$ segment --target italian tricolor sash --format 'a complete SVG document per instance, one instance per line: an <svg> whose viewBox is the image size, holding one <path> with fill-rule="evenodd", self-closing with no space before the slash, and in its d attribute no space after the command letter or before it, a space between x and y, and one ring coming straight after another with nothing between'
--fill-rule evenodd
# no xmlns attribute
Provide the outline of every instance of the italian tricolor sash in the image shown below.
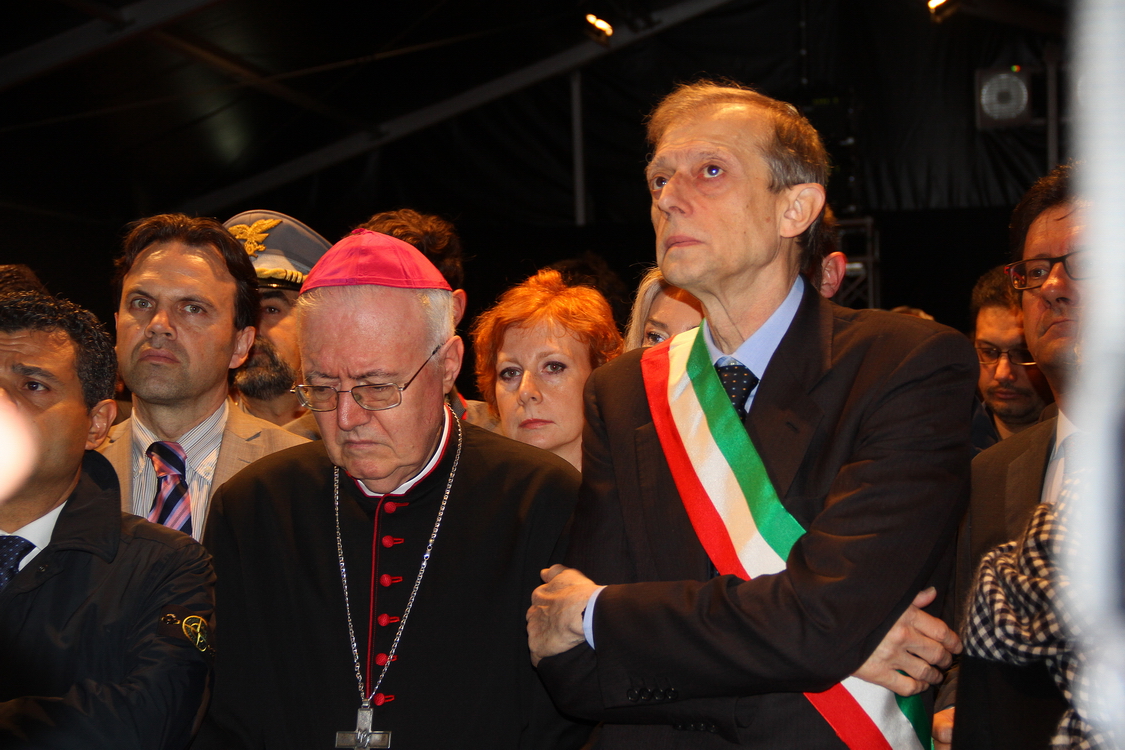
<svg viewBox="0 0 1125 750"><path fill-rule="evenodd" d="M697 536L720 574L732 574L748 580L755 576L783 571L790 550L805 529L782 505L758 453L723 388L708 353L700 327L647 350L642 357L642 373L655 426L675 482ZM851 676L825 692L804 694L851 750L917 750L931 747L928 718L920 697L902 698L883 688Z"/></svg>

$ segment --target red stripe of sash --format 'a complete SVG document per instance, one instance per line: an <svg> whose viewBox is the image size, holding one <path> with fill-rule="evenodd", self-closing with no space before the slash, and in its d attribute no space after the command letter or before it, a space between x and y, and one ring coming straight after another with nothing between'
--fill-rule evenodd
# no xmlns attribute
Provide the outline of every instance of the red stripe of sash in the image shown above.
<svg viewBox="0 0 1125 750"><path fill-rule="evenodd" d="M749 576L743 567L721 517L702 485L690 460L672 416L668 391L669 372L668 341L645 351L641 361L643 378L654 423L676 485L695 532L715 566L722 573L732 573L748 581Z"/></svg>

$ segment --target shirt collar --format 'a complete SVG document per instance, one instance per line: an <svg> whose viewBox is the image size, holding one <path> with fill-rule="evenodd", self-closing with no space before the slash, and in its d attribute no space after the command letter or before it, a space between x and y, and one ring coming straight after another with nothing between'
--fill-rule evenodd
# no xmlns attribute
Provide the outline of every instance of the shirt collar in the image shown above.
<svg viewBox="0 0 1125 750"><path fill-rule="evenodd" d="M41 550L49 544L57 521L66 503L66 501L51 511L21 528L11 533L12 536L20 536L34 545L37 550ZM5 532L0 531L0 536L9 535Z"/></svg>
<svg viewBox="0 0 1125 750"><path fill-rule="evenodd" d="M1060 409L1056 423L1055 443L1052 452L1051 461L1060 458L1066 458L1066 456L1059 454L1066 451L1062 447L1065 440L1073 434L1079 431L1074 424Z"/></svg>
<svg viewBox="0 0 1125 750"><path fill-rule="evenodd" d="M703 329L704 338L712 363L716 364L724 357L731 357L747 367L760 378L765 371L775 351L791 324L799 307L804 291L802 276L798 275L785 299L761 327L748 338L730 355L726 355L714 344L710 331L708 321L704 320Z"/></svg>
<svg viewBox="0 0 1125 750"><path fill-rule="evenodd" d="M400 485L390 493L376 493L367 489L359 479L352 478L358 488L368 497L381 497L404 494L429 475L440 461L448 444L451 428L451 413L449 407L443 406L443 425L439 442L432 456L420 472Z"/></svg>
<svg viewBox="0 0 1125 750"><path fill-rule="evenodd" d="M221 441L223 432L229 414L230 400L225 398L222 405L209 417L200 424L180 437L177 442L185 452L187 467L199 473L203 464ZM134 408L132 416L132 435L134 455L139 457L134 467L134 473L141 471L148 459L146 453L151 444L160 440L142 421Z"/></svg>

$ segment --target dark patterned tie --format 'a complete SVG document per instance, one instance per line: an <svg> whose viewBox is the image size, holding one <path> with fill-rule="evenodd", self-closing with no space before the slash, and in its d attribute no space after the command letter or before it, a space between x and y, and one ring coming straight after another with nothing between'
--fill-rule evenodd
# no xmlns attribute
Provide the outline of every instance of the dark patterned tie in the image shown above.
<svg viewBox="0 0 1125 750"><path fill-rule="evenodd" d="M158 488L148 520L183 532L190 535L192 531L190 500L186 478L186 455L180 445L174 442L153 442L146 452L152 461L159 483Z"/></svg>
<svg viewBox="0 0 1125 750"><path fill-rule="evenodd" d="M744 407L749 395L760 380L747 367L733 359L731 364L716 365L716 370L733 406L740 415L744 413Z"/></svg>
<svg viewBox="0 0 1125 750"><path fill-rule="evenodd" d="M35 545L21 536L8 535L10 536L0 536L0 590L2 590L18 572L20 563L27 553L34 549Z"/></svg>

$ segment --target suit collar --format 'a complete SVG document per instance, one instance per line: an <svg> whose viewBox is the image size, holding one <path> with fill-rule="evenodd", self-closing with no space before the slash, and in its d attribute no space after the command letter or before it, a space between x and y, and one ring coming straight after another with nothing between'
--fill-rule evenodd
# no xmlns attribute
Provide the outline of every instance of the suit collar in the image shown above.
<svg viewBox="0 0 1125 750"><path fill-rule="evenodd" d="M225 428L226 432L235 435L244 440L251 440L261 435L262 431L262 420L254 417L248 413L233 406L229 410Z"/></svg>
<svg viewBox="0 0 1125 750"><path fill-rule="evenodd" d="M798 276L794 281L789 292L781 304L760 327L744 341L729 356L746 366L757 375L763 373L785 334L790 327L805 293L803 278ZM715 345L710 328L709 321L705 320L700 328L712 363L716 364L727 356Z"/></svg>
<svg viewBox="0 0 1125 750"><path fill-rule="evenodd" d="M1022 514L1028 505L1028 498L1034 498L1034 505L1041 500L1047 467L1054 448L1054 441L1056 430L1056 417L1028 428L1027 434L1021 433L1007 439L1012 440L1018 437L1027 442L1028 447L1011 461L1008 467L1006 480L1005 515L1008 519Z"/></svg>
<svg viewBox="0 0 1125 750"><path fill-rule="evenodd" d="M745 423L779 496L785 497L805 456L807 448L823 415L821 410L809 394L829 370L832 359L833 306L802 279L805 286L803 298L791 325L779 344L765 372Z"/></svg>
<svg viewBox="0 0 1125 750"><path fill-rule="evenodd" d="M229 413L224 430L211 485L212 492L245 467L270 452L284 446L276 445L270 448L265 431L276 426L236 408L231 408ZM276 427L277 431L284 433L282 428Z"/></svg>

